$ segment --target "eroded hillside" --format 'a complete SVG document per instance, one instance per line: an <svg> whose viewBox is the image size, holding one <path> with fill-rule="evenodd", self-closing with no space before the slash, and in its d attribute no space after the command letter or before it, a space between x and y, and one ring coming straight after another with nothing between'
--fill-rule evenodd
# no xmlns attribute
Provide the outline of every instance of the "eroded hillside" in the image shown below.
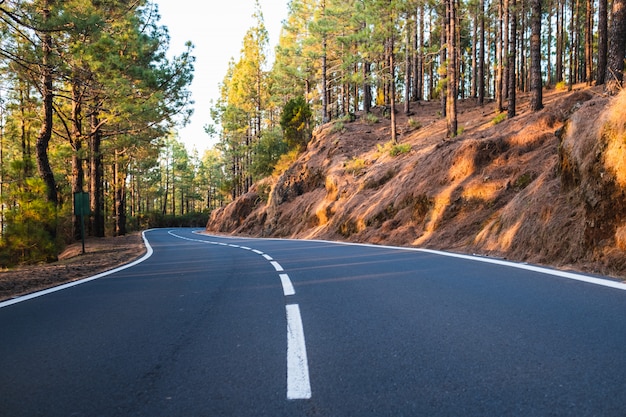
<svg viewBox="0 0 626 417"><path fill-rule="evenodd" d="M431 248L492 256L626 277L626 94L610 99L602 95L600 89L581 87L571 92L549 90L544 93L545 109L536 113L527 112L527 96L520 97L517 117L496 123L495 105L477 106L474 100L464 100L459 107L459 124L463 134L451 140L445 140L445 121L439 117L439 103L414 103L410 117L398 113L399 142L405 147L392 152L388 143L390 122L377 108L376 119L359 114L354 121L333 122L318 129L305 152L279 177L264 180L249 192L224 208L214 212L207 226L208 231L254 236L329 239Z"/></svg>

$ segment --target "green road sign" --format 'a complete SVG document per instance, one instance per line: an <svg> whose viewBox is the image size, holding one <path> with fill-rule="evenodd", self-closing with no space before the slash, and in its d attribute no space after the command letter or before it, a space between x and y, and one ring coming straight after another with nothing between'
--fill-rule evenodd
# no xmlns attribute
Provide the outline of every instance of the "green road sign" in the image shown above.
<svg viewBox="0 0 626 417"><path fill-rule="evenodd" d="M85 192L75 192L74 195L74 214L78 216L85 216L90 214L89 197L89 193Z"/></svg>

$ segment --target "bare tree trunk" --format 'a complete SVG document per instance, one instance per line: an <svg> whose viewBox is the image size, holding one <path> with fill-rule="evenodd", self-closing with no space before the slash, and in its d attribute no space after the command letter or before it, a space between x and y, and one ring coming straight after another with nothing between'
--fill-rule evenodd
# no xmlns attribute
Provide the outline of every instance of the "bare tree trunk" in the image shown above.
<svg viewBox="0 0 626 417"><path fill-rule="evenodd" d="M363 108L366 113L370 113L371 109L372 97L371 83L370 76L370 62L363 62L363 92L364 96L363 101Z"/></svg>
<svg viewBox="0 0 626 417"><path fill-rule="evenodd" d="M543 108L542 97L541 53L541 24L542 2L541 0L531 0L531 10L532 14L531 29L531 42L530 46L531 64L531 92L530 107L531 111L537 111Z"/></svg>
<svg viewBox="0 0 626 417"><path fill-rule="evenodd" d="M563 4L565 0L557 0L556 11L557 12L556 21L557 21L556 26L557 33L556 34L556 75L555 79L556 83L563 81L563 58L564 50L563 46L564 40L564 15Z"/></svg>
<svg viewBox="0 0 626 417"><path fill-rule="evenodd" d="M572 90L575 79L575 59L574 55L575 47L575 32L577 11L575 5L575 0L571 0L572 15L570 22L570 37L569 60L569 69L568 90Z"/></svg>
<svg viewBox="0 0 626 417"><path fill-rule="evenodd" d="M585 79L588 86L592 86L593 76L593 8L593 0L586 0L585 34Z"/></svg>
<svg viewBox="0 0 626 417"><path fill-rule="evenodd" d="M94 111L90 116L91 131L90 134L90 187L91 191L90 196L90 209L91 213L90 230L92 236L99 237L104 237L105 233L104 216L104 197L103 180L104 170L102 156L100 148L102 139L102 134L99 127L99 120L97 112Z"/></svg>
<svg viewBox="0 0 626 417"><path fill-rule="evenodd" d="M447 39L446 40L449 22L447 22L448 16L446 11L447 5L447 0L443 5L443 9L441 13L441 18L442 22L441 26L440 45L441 43L440 54L440 67L439 71L441 91L440 94L441 110L441 114L445 119L447 112L447 78L443 78L447 76L447 69L445 74L443 71L447 64L448 46L446 45Z"/></svg>
<svg viewBox="0 0 626 417"><path fill-rule="evenodd" d="M551 87L552 83L552 62L551 55L552 33L552 10L553 12L552 0L548 0L548 8L547 43L546 47L547 51L546 76L546 85Z"/></svg>
<svg viewBox="0 0 626 417"><path fill-rule="evenodd" d="M47 201L57 206L58 200L56 183L52 169L49 161L48 152L48 146L52 136L53 120L53 87L51 58L52 44L52 38L49 32L41 34L42 60L40 67L41 78L42 82L41 87L43 120L41 129L36 141L36 158L39 174L46 185L46 195ZM44 1L42 14L44 25L48 22L50 18L49 1ZM53 236L57 235L55 230Z"/></svg>
<svg viewBox="0 0 626 417"><path fill-rule="evenodd" d="M503 112L503 64L505 57L505 52L504 54L505 46L503 40L503 31L504 5L502 0L499 0L498 5L498 18L496 22L496 58L495 94L497 112Z"/></svg>
<svg viewBox="0 0 626 417"><path fill-rule="evenodd" d="M125 189L125 182L126 178L125 169L122 168L122 164L120 161L120 156L116 150L113 168L114 172L114 177L113 181L114 185L114 206L115 228L115 236L122 236L126 234L126 219L125 200L126 196Z"/></svg>
<svg viewBox="0 0 626 417"><path fill-rule="evenodd" d="M624 57L626 53L626 0L613 0L612 15L611 25L608 38L609 42L608 46L607 63L607 68L605 76L605 91L610 94L617 94L622 87L624 67Z"/></svg>
<svg viewBox="0 0 626 417"><path fill-rule="evenodd" d="M410 58L411 54L409 52L411 48L411 29L412 25L408 25L406 35L406 42L405 65L405 79L404 102L404 111L405 115L411 114L410 104L411 92L411 79L412 75ZM407 15L407 20L409 17Z"/></svg>
<svg viewBox="0 0 626 417"><path fill-rule="evenodd" d="M507 51L510 45L509 33L510 33L511 10L510 3L513 0L503 0L503 14L504 12L503 21L503 46L502 61L503 65L502 76L502 100L504 101L508 98L509 78L510 74L509 63L509 59L508 59L510 51L507 54L506 50Z"/></svg>
<svg viewBox="0 0 626 417"><path fill-rule="evenodd" d="M479 35L480 37L480 49L478 63L478 83L477 87L478 91L478 101L480 105L484 105L485 91L485 24L485 19L484 12L485 4L484 0L480 0L480 31Z"/></svg>
<svg viewBox="0 0 626 417"><path fill-rule="evenodd" d="M608 0L598 0L598 53L597 64L596 85L600 85L604 84L607 67L608 36Z"/></svg>
<svg viewBox="0 0 626 417"><path fill-rule="evenodd" d="M478 85L477 87L478 77L478 53L477 49L479 44L478 39L479 12L478 7L480 6L480 2L473 14L472 28L471 69L470 96L472 98L476 98L478 94L477 93Z"/></svg>
<svg viewBox="0 0 626 417"><path fill-rule="evenodd" d="M456 24L456 5L455 0L447 0L447 16L448 46L449 50L448 54L447 79L447 109L446 113L447 123L447 136L451 138L456 137L458 129L457 112L457 84L458 80L457 69L457 49Z"/></svg>
<svg viewBox="0 0 626 417"><path fill-rule="evenodd" d="M394 40L393 35L390 35L388 39L388 47L389 69L390 73L389 90L390 117L391 119L391 140L394 144L398 142L397 138L396 123L396 108L395 103L396 99L395 78Z"/></svg>
<svg viewBox="0 0 626 417"><path fill-rule="evenodd" d="M508 101L507 118L513 118L516 114L516 59L517 49L516 44L517 22L516 0L510 0L510 30L509 41L508 64L508 69L509 73L508 80Z"/></svg>
<svg viewBox="0 0 626 417"><path fill-rule="evenodd" d="M423 1L420 5L419 13L420 25L419 39L418 66L416 74L417 81L416 90L416 100L422 100L424 97L424 64L425 66L424 57L425 29L424 30L425 22L425 17L424 6Z"/></svg>
<svg viewBox="0 0 626 417"><path fill-rule="evenodd" d="M328 102L329 104L328 96L329 94L328 89L327 70L328 72L327 63L327 41L325 32L322 36L322 69L322 81L321 79L322 87L322 123L328 123L331 119L329 115ZM326 3L325 0L322 3L322 12L325 14Z"/></svg>
<svg viewBox="0 0 626 417"><path fill-rule="evenodd" d="M83 138L82 135L82 101L79 84L81 79L75 73L72 82L72 113L71 117L72 127L70 142L72 149L72 159L71 157L72 171L71 187L74 197L78 192L83 192L84 180L82 149ZM81 217L73 215L73 235L76 240L81 239Z"/></svg>

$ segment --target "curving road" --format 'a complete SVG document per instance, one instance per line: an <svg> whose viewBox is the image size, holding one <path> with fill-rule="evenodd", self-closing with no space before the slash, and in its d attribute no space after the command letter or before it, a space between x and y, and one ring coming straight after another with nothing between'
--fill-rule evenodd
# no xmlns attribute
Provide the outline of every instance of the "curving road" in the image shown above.
<svg viewBox="0 0 626 417"><path fill-rule="evenodd" d="M92 280L0 304L0 416L503 416L626 416L626 285L607 280L487 259L417 250L315 241L240 239L193 234L191 229L158 229L144 233L151 249L140 262Z"/></svg>

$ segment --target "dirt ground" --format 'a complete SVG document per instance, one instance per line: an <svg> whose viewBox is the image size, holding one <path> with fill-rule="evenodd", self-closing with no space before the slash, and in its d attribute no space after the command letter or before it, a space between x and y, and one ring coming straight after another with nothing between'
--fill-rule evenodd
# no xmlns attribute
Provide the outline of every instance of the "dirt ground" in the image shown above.
<svg viewBox="0 0 626 417"><path fill-rule="evenodd" d="M601 88L576 85L572 91L552 89L543 91L544 110L530 112L528 93L518 94L517 116L508 120L506 113L498 114L494 101L479 106L475 99L460 100L458 104L460 135L446 139L446 125L438 102L413 102L410 115L405 115L401 107L396 116L399 143L410 150L393 155L389 152L390 122L380 108L373 109L374 120L359 112L352 121L337 120L317 128L306 150L288 169L255 185L249 192L223 208L213 211L207 231L258 237L280 237L336 240L428 248L475 254L612 276L626 279L626 148L621 138L626 137L623 121L626 94L613 98L605 97Z"/></svg>
<svg viewBox="0 0 626 417"><path fill-rule="evenodd" d="M21 267L0 272L0 301L6 300L47 288L89 277L133 261L143 255L146 251L141 235L139 232L120 237L90 238L85 241L85 254L82 254L82 243L78 242L67 247L59 256L59 261L54 263Z"/></svg>

